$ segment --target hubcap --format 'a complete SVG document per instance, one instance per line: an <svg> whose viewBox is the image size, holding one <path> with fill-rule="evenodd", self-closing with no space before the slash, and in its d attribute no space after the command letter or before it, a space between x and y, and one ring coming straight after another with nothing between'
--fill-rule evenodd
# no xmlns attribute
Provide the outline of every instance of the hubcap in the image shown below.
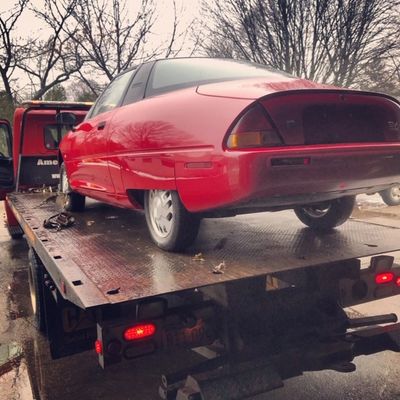
<svg viewBox="0 0 400 400"><path fill-rule="evenodd" d="M69 197L69 191L70 193L68 178L66 173L65 168L62 170L62 174L60 177L60 195L62 207L66 209L69 205L70 200Z"/></svg>
<svg viewBox="0 0 400 400"><path fill-rule="evenodd" d="M173 206L172 195L170 191L156 190L151 190L149 193L149 204L148 202L150 220L154 231L161 237L167 237L170 233L172 229L174 216L174 210Z"/></svg>
<svg viewBox="0 0 400 400"><path fill-rule="evenodd" d="M393 198L394 199L398 201L399 199L400 201L400 186L395 186L391 188L391 195Z"/></svg>
<svg viewBox="0 0 400 400"><path fill-rule="evenodd" d="M308 214L310 217L315 218L319 218L323 217L327 214L331 207L331 205L329 204L321 204L319 205L309 206L303 208L304 212Z"/></svg>
<svg viewBox="0 0 400 400"><path fill-rule="evenodd" d="M63 172L61 179L61 189L62 193L67 194L68 192L69 182L68 184L68 179L65 168L64 167Z"/></svg>

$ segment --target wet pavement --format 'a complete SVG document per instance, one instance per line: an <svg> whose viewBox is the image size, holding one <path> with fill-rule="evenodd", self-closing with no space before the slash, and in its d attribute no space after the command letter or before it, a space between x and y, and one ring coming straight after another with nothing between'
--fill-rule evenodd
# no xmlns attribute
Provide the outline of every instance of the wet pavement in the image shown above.
<svg viewBox="0 0 400 400"><path fill-rule="evenodd" d="M157 391L161 375L166 369L179 367L187 353L147 357L122 365L115 365L104 371L98 367L96 355L92 352L86 352L73 356L57 360L51 360L46 339L36 331L30 305L27 266L27 246L25 240L11 241L0 220L0 400L29 399L56 400L79 399L138 399L142 400L158 399ZM335 400L344 399L364 400L380 399L391 400L400 399L400 355L392 352L384 352L378 355L356 358L357 372L346 374L330 371L311 373L286 381L284 388L255 397L254 400L307 399ZM400 207L386 207L380 200L379 196L361 196L354 217L375 223L400 227ZM358 314L367 315L394 312L400 316L400 296L357 307L350 311ZM3 206L0 201L0 213L1 221L4 211ZM398 262L400 262L400 254L395 254Z"/></svg>

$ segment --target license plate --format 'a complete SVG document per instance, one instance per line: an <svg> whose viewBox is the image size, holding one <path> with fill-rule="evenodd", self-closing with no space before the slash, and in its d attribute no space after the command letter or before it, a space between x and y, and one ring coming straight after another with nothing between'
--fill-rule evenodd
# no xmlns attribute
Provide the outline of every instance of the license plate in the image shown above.
<svg viewBox="0 0 400 400"><path fill-rule="evenodd" d="M200 321L194 326L189 328L177 329L165 329L163 336L163 344L165 348L182 347L188 347L190 348L202 346L210 344L215 340L215 333L204 321Z"/></svg>

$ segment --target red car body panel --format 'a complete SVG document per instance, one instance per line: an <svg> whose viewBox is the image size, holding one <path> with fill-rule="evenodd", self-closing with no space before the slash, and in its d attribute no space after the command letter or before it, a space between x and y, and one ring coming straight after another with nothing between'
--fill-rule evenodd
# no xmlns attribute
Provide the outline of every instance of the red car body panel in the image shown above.
<svg viewBox="0 0 400 400"><path fill-rule="evenodd" d="M269 82L263 78L231 81L178 90L148 98L115 109L88 120L65 137L60 147L72 189L91 197L124 207L140 207L135 198L129 197L129 190L165 189L177 190L184 205L190 212L205 212L226 208L266 207L271 209L321 201L359 193L376 192L400 181L400 108L394 99L379 95L341 89L276 74ZM355 107L355 114L372 105L380 110L376 118L393 123L394 129L385 128L385 139L379 142L335 143L305 143L307 134L313 141L314 127L307 133L299 122L303 114L316 126L319 112L308 112L306 107L320 104L337 109L348 104ZM240 116L256 103L262 104L285 142L282 146L233 150L226 148L226 137ZM99 132L95 125L106 120L106 128ZM89 123L95 130L93 135L81 131L87 129ZM344 122L348 130L352 128L352 120Z"/></svg>
<svg viewBox="0 0 400 400"><path fill-rule="evenodd" d="M60 147L72 188L99 200L105 200L123 206L131 206L127 196L126 189L177 189L177 170L187 169L183 166L190 160L197 162L220 157L214 150L222 151L221 137L215 132L225 132L234 119L250 102L246 100L236 100L227 107L225 99L212 98L213 109L219 110L217 122L214 114L210 114L210 98L196 94L194 89L190 88L144 100L112 111L112 126L108 131L100 133L107 147L97 153L88 148L86 158L82 153L82 148L78 149L76 142L83 135L79 126L64 139ZM108 173L113 176L114 192L107 192L104 183L104 176ZM82 175L87 163L91 163L90 185ZM216 174L207 168L202 174ZM98 115L99 119L107 113ZM108 164L108 172L104 166ZM152 115L157 115L157 121ZM182 109L186 109L183 116ZM93 119L89 122L94 125ZM195 120L191 115L196 115Z"/></svg>

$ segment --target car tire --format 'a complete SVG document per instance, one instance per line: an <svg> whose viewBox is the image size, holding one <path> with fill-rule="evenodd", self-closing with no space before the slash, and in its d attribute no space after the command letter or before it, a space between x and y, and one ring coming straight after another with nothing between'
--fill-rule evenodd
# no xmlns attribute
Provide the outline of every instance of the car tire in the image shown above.
<svg viewBox="0 0 400 400"><path fill-rule="evenodd" d="M168 190L150 190L145 193L144 205L146 220L150 235L154 243L163 250L174 252L182 251L193 243L197 236L200 224L200 218L186 210L180 199L179 195L176 191Z"/></svg>
<svg viewBox="0 0 400 400"><path fill-rule="evenodd" d="M294 211L297 217L306 225L317 230L328 230L343 224L351 216L355 202L355 195L327 201L316 205L311 205L300 207L296 207Z"/></svg>
<svg viewBox="0 0 400 400"><path fill-rule="evenodd" d="M62 197L62 205L65 211L79 212L85 210L85 196L78 194L80 193L73 192L71 188L69 183L68 178L64 164L61 164L60 169L59 193Z"/></svg>
<svg viewBox="0 0 400 400"><path fill-rule="evenodd" d="M46 331L45 304L44 294L43 290L44 274L44 268L42 262L32 248L30 248L28 254L29 263L28 272L28 278L31 301L32 309L35 320L36 326L39 331L43 333Z"/></svg>
<svg viewBox="0 0 400 400"><path fill-rule="evenodd" d="M387 205L391 206L395 206L400 205L400 185L396 185L389 188L387 189L379 192L380 195L382 199Z"/></svg>

